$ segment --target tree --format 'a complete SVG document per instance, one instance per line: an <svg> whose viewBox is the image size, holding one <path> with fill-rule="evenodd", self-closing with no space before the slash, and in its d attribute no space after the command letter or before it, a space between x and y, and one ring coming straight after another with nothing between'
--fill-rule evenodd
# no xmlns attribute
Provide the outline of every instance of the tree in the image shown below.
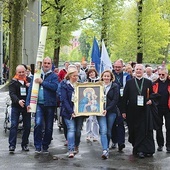
<svg viewBox="0 0 170 170"><path fill-rule="evenodd" d="M10 15L9 19L10 39L9 37L10 43L9 47L10 63L9 62L10 70L10 77L11 77L15 74L15 70L17 65L22 63L22 51L23 33L23 27L24 15L24 11L29 2L29 0L9 0L9 15Z"/></svg>
<svg viewBox="0 0 170 170"><path fill-rule="evenodd" d="M86 34L85 33L81 33L79 40L80 44L80 50L83 57L85 57L86 61L88 60L89 56L90 47L90 43L88 41L87 43L87 38L88 38Z"/></svg>
<svg viewBox="0 0 170 170"><path fill-rule="evenodd" d="M58 66L60 50L60 47L64 45L69 45L69 41L71 40L72 36L72 32L80 28L80 20L84 20L90 16L89 14L85 15L86 11L84 9L85 6L90 5L87 3L91 1L89 0L81 0L83 1L75 0L70 1L60 0L55 0L57 1L49 0L42 0L43 5L42 16L42 23L43 25L47 25L49 27L48 31L47 46L48 44L47 49L50 50L50 53L53 57L55 65ZM53 55L52 53L53 50Z"/></svg>

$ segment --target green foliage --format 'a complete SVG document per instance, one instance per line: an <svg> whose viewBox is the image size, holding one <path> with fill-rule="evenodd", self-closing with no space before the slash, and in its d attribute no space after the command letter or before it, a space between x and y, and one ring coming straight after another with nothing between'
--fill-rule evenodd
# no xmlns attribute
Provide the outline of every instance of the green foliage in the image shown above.
<svg viewBox="0 0 170 170"><path fill-rule="evenodd" d="M84 56L86 59L87 61L89 57L90 46L91 47L89 42L87 42L87 38L88 38L86 34L84 33L83 32L80 36L79 41L80 45L80 49L82 56Z"/></svg>
<svg viewBox="0 0 170 170"><path fill-rule="evenodd" d="M65 45L69 45L69 41L71 40L72 36L72 32L80 28L80 20L85 17L86 12L85 11L83 7L87 5L88 1L82 0L81 2L78 0L67 1L65 0L56 1L50 0L42 0L42 21L43 25L48 25L48 32L47 45L47 49L46 54L52 55L53 51L52 49L64 46Z"/></svg>

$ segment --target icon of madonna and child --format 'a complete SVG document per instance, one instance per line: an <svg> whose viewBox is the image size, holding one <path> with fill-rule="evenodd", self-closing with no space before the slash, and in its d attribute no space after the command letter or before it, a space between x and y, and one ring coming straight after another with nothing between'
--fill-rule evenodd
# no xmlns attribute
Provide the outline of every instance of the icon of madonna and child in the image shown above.
<svg viewBox="0 0 170 170"><path fill-rule="evenodd" d="M100 106L98 100L97 101L98 96L96 94L95 90L92 88L85 88L83 91L83 98L80 99L78 109L79 112L100 112Z"/></svg>

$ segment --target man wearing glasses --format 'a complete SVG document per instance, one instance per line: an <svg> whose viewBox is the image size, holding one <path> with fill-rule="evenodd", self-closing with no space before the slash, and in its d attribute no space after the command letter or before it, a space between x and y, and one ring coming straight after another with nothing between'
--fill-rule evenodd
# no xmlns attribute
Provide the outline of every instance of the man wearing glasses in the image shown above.
<svg viewBox="0 0 170 170"><path fill-rule="evenodd" d="M113 149L116 148L116 143L118 143L118 150L121 151L125 148L125 135L124 120L122 116L123 115L118 115L112 129L112 147ZM131 77L128 73L127 73L123 71L123 61L120 59L116 61L115 60L113 73L115 77L115 82L118 84L119 88L120 94L118 105L118 109L119 107L120 112L122 112L121 110L121 106L123 94L123 91L127 81L132 78Z"/></svg>
<svg viewBox="0 0 170 170"><path fill-rule="evenodd" d="M169 152L170 154L170 81L168 78L168 70L165 68L160 68L158 71L159 78L157 80L153 85L153 89L154 93L158 93L162 96L161 97L159 101L158 108L158 113L162 121L162 125L163 125L163 116L165 120L166 136L166 144L165 142L167 152ZM164 143L164 138L162 128L162 126L156 131L156 138L158 146L157 150L160 151L164 150L163 149Z"/></svg>

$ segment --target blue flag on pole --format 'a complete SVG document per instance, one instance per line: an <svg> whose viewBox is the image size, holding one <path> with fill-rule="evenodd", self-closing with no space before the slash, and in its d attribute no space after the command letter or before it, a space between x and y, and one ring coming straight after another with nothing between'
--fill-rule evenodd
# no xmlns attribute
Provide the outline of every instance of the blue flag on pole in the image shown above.
<svg viewBox="0 0 170 170"><path fill-rule="evenodd" d="M98 73L100 72L100 52L98 44L95 37L94 36L92 51L91 57L92 61L95 65L95 67Z"/></svg>

